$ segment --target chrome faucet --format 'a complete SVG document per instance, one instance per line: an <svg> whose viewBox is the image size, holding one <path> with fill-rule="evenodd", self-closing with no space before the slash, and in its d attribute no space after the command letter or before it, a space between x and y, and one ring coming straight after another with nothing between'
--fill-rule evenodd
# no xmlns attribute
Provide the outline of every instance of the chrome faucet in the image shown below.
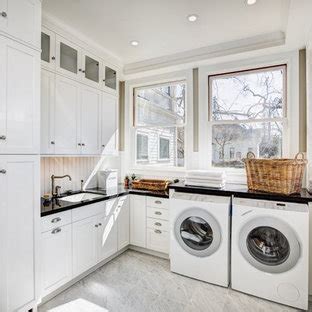
<svg viewBox="0 0 312 312"><path fill-rule="evenodd" d="M70 175L57 176L53 175L51 177L51 185L52 193L52 197L57 197L59 195L59 191L60 187L58 186L54 187L55 183L55 179L61 179L67 177L68 177L70 182L72 179Z"/></svg>

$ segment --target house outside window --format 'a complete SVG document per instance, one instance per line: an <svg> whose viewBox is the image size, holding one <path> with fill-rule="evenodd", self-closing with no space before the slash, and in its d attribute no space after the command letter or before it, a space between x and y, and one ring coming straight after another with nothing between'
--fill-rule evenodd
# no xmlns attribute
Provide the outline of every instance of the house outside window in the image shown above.
<svg viewBox="0 0 312 312"><path fill-rule="evenodd" d="M137 134L143 134L148 137L148 155L143 157L146 161L142 162L137 152L136 156L135 163L141 165L147 165L155 167L165 166L174 167L184 167L184 137L186 98L186 85L185 81L179 81L145 87L134 88L134 126L136 135L137 147L141 144L137 141L142 139Z"/></svg>
<svg viewBox="0 0 312 312"><path fill-rule="evenodd" d="M280 65L265 68L248 70L231 73L213 75L209 76L209 120L212 130L212 167L235 168L244 168L242 160L250 150L260 158L282 157L282 147L286 117L286 85L287 65Z"/></svg>
<svg viewBox="0 0 312 312"><path fill-rule="evenodd" d="M147 161L148 159L148 135L144 134L137 133L136 138L137 138L136 143L137 141L136 146L137 148L136 157L138 161Z"/></svg>

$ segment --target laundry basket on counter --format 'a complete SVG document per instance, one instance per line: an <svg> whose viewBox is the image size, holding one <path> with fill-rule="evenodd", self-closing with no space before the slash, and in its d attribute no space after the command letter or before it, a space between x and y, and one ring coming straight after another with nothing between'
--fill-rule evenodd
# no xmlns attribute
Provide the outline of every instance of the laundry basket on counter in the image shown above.
<svg viewBox="0 0 312 312"><path fill-rule="evenodd" d="M254 153L248 151L247 156L244 160L247 176L247 182L249 190L283 194L286 195L300 193L302 186L302 181L307 161L305 158L303 153L297 153L294 159L256 159Z"/></svg>

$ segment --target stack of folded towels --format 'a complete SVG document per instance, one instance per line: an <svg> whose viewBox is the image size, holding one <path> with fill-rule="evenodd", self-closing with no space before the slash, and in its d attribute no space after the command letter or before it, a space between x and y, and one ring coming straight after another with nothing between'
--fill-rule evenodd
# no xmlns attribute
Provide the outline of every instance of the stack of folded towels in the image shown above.
<svg viewBox="0 0 312 312"><path fill-rule="evenodd" d="M213 188L217 188L219 189L224 187L226 182L226 175L224 171L219 171L195 170L191 170L186 173L185 182L186 185L197 186L208 187Z"/></svg>

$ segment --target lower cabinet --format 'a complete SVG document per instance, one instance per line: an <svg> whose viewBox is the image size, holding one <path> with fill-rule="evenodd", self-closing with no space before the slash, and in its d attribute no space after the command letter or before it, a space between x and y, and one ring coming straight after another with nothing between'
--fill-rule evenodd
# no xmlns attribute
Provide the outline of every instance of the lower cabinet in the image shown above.
<svg viewBox="0 0 312 312"><path fill-rule="evenodd" d="M160 230L158 229L148 228L147 231L147 248L153 250L164 253L168 254L169 252L169 232Z"/></svg>
<svg viewBox="0 0 312 312"><path fill-rule="evenodd" d="M72 276L72 227L70 223L69 225L55 228L49 231L42 233L41 240L41 258L42 290L42 295L44 296L52 292L71 280Z"/></svg>
<svg viewBox="0 0 312 312"><path fill-rule="evenodd" d="M146 197L139 195L131 195L130 200L130 244L140 247L146 248Z"/></svg>
<svg viewBox="0 0 312 312"><path fill-rule="evenodd" d="M122 249L130 244L130 211L129 196L123 196L118 199L117 208L115 212L116 217L117 221L118 231L118 250Z"/></svg>

